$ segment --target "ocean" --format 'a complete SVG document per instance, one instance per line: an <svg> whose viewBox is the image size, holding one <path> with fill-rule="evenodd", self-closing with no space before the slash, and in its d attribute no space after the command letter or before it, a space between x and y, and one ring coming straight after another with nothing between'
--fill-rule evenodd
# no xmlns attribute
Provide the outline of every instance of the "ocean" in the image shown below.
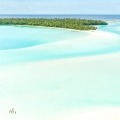
<svg viewBox="0 0 120 120"><path fill-rule="evenodd" d="M1 120L115 120L120 120L120 52L120 21L119 23L120 15L0 15L2 19L3 18L71 18L94 19L100 19L111 20L108 25L100 25L96 31L80 31L64 29L53 28L33 26L29 26L1 25L0 28L0 116ZM10 114L9 112L13 107L18 114ZM117 112L112 108L117 106L119 109ZM112 113L108 111L112 109Z"/></svg>
<svg viewBox="0 0 120 120"><path fill-rule="evenodd" d="M37 15L27 14L13 14L15 15L11 14L2 14L1 13L0 18L73 18L88 19L93 19L102 20L100 19L105 20L120 20L120 15L101 15L103 14L97 15L90 15L84 14L86 15L82 14L84 15L77 15L79 14L75 15L71 15L65 14L67 15L62 14L64 15L60 14L62 15L55 15L57 14L52 15L54 14L49 15L45 14L47 15L41 15L35 14Z"/></svg>

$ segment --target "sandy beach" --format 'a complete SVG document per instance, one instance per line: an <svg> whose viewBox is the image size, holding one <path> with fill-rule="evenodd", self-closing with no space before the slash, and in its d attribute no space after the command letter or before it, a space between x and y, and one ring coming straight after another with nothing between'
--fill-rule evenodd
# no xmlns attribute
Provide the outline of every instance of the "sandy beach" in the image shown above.
<svg viewBox="0 0 120 120"><path fill-rule="evenodd" d="M34 62L19 64L15 64L6 68L0 69L0 80L1 78L0 84L4 86L7 90L7 94L5 98L0 100L1 106L0 111L3 115L2 120L9 120L8 116L14 119L18 120L26 118L27 119L34 120L32 119L38 120L41 118L47 120L57 120L55 119L62 120L80 120L78 119L85 120L101 120L99 119L106 120L120 120L120 107L116 107L113 105L111 105L100 107L99 102L101 101L108 100L105 102L112 103L117 102L116 99L119 101L120 100L119 93L119 85L120 73L119 75L120 67L120 55L118 52L117 54L101 55L91 57L77 58L67 59L55 60L44 62ZM88 99L91 95L91 100L93 100L93 106L96 106L91 108L87 107L85 108L80 106L80 110L76 110L76 108L79 109L79 107L66 109L64 106L62 111L59 104L63 104L59 101L62 101L64 105L66 100L66 95L70 99L74 100L74 98L83 99L78 97L80 95L84 95L82 96ZM14 116L7 115L8 110L13 106L17 109L18 113ZM39 93L37 90L32 92L31 85L35 85L38 84L42 87ZM57 104L57 108L53 105L53 109L56 109L56 111L52 111L51 104L55 103L48 99L52 97L59 102ZM32 112L33 110L28 109L28 105L31 103L37 107L35 108L33 114ZM39 103L35 103L38 96L40 97L39 104L43 104L40 108L36 106ZM42 115L38 114L39 110ZM7 86L11 86L8 90ZM30 104L29 107L33 108ZM7 79L11 77L13 79ZM79 87L81 87L81 92ZM34 101L29 101L31 99ZM46 119L46 114L48 115ZM11 87L14 85L14 88ZM76 94L73 92L76 91ZM97 101L98 103L98 108L97 105ZM47 104L46 106L46 102L48 102Z"/></svg>
<svg viewBox="0 0 120 120"><path fill-rule="evenodd" d="M2 65L0 68L0 83L1 87L0 98L0 114L1 114L0 118L3 120L19 120L23 119L28 120L86 120L120 120L120 98L119 94L120 76L120 52L112 52L108 53L88 56L78 57L79 56L64 58L38 61L30 61L10 63L6 65ZM72 51L76 51L73 49L79 47L79 45L84 48L85 42L97 45L97 47L100 47L109 43L109 46L112 46L119 38L119 36L113 33L98 30L93 32L94 31L85 32L87 35L84 37L85 41L81 41L81 38L67 39L63 41L59 41L52 43L34 46L26 48L21 49L21 55L24 51L34 50L49 50L46 52L53 52L56 48L57 52L61 51L65 49L70 50L72 46ZM17 111L16 115L9 114L9 110L13 107ZM19 49L14 51L18 54ZM10 50L11 52L15 50ZM8 51L2 51L7 52Z"/></svg>

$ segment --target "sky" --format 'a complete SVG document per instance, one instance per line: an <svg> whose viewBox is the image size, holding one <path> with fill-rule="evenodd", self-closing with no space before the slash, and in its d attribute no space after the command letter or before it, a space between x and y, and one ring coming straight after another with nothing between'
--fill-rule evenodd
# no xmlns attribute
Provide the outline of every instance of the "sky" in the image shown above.
<svg viewBox="0 0 120 120"><path fill-rule="evenodd" d="M120 0L0 0L0 14L120 14Z"/></svg>

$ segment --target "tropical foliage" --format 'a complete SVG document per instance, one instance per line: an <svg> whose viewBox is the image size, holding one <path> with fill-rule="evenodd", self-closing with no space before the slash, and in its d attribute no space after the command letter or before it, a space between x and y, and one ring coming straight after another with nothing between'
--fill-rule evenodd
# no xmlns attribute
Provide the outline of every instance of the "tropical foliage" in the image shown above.
<svg viewBox="0 0 120 120"><path fill-rule="evenodd" d="M65 28L80 30L95 30L98 28L94 26L97 25L106 25L108 24L104 21L98 20L93 20L77 19L69 19L71 18L63 19L54 18L56 19L39 18L0 18L0 25L27 25L42 26L52 27Z"/></svg>

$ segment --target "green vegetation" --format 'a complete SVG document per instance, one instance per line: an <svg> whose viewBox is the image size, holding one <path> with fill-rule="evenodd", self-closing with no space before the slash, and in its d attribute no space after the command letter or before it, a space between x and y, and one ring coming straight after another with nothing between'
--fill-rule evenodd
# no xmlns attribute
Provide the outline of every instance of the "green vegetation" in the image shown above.
<svg viewBox="0 0 120 120"><path fill-rule="evenodd" d="M69 19L71 18L63 19L54 18L56 19L37 18L0 18L0 25L27 25L42 26L52 27L65 28L71 29L82 30L95 30L98 28L93 25L106 25L108 24L104 21L98 20L93 20L77 19Z"/></svg>

